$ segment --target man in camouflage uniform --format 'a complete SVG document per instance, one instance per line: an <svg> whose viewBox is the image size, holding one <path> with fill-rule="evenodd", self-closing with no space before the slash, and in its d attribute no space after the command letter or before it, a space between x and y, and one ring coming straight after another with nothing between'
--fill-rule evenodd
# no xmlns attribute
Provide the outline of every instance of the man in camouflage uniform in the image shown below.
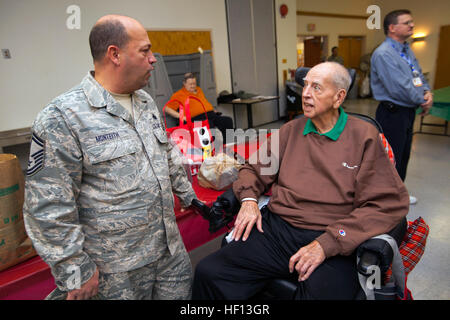
<svg viewBox="0 0 450 320"><path fill-rule="evenodd" d="M33 135L27 176L24 215L26 229L38 253L51 268L57 288L51 295L65 294L68 299L87 299L94 296L106 299L186 299L190 297L192 274L191 265L176 223L172 190L180 199L183 207L188 207L196 196L187 178L179 156L169 143L155 101L142 88L147 82L156 59L153 55L147 33L140 23L126 16L103 16L92 28L89 40L94 61L95 72L90 72L79 85L53 100L37 117L33 125Z"/></svg>

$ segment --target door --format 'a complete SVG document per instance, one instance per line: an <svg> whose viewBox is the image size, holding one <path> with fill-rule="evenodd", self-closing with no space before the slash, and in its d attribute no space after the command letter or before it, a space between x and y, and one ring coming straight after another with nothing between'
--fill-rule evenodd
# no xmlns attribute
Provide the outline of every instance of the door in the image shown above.
<svg viewBox="0 0 450 320"><path fill-rule="evenodd" d="M267 96L278 96L277 58L276 53L274 4L273 0L226 0L231 66L232 87L235 94L240 91ZM257 125L278 120L278 100L252 105L253 124ZM245 107L236 107L237 128L247 128L247 119Z"/></svg>
<svg viewBox="0 0 450 320"><path fill-rule="evenodd" d="M321 37L315 36L316 37L309 38L305 38L304 43L304 63L305 67L313 67L321 62L321 56L322 52L321 43Z"/></svg>
<svg viewBox="0 0 450 320"><path fill-rule="evenodd" d="M437 89L445 87L450 86L450 61L449 57L450 47L450 25L445 26L441 26L440 30L438 55L436 63L436 72L435 76L434 89Z"/></svg>
<svg viewBox="0 0 450 320"><path fill-rule="evenodd" d="M360 61L362 54L362 47L363 37L355 36L340 36L339 39L338 53L344 60L344 66L348 68L359 69Z"/></svg>

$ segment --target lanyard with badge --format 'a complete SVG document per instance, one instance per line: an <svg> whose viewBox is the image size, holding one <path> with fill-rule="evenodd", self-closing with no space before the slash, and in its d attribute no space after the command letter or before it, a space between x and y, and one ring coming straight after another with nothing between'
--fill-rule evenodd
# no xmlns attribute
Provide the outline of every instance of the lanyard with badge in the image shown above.
<svg viewBox="0 0 450 320"><path fill-rule="evenodd" d="M400 54L401 58L402 58L407 62L410 67L412 72L413 78L412 82L415 87L421 87L423 84L418 71L416 70L409 57L408 57L402 52L398 52L398 51L392 43L391 45L396 52Z"/></svg>

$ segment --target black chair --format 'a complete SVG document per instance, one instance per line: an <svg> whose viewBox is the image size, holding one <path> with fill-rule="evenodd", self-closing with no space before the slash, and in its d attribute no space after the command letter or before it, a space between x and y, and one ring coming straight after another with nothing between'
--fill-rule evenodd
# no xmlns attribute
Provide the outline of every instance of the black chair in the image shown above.
<svg viewBox="0 0 450 320"><path fill-rule="evenodd" d="M240 210L240 202L235 196L231 188L219 196L210 208L196 199L192 202L194 207L205 219L209 220L209 231L213 233L230 223ZM370 276L373 266L379 266L383 280L385 274L392 262L393 256L393 252L391 247L385 240L379 239L370 239L359 245L356 251L356 255L360 259L357 268L358 272L365 276ZM296 297L298 288L297 282L289 279L273 279L267 285L255 298L262 299L268 299L291 300ZM391 230L388 234L394 238L399 246L405 234L407 226L407 221L405 217L395 228ZM373 124L382 134L382 129L379 123L371 117L365 115L353 113L347 113ZM354 299L361 300L366 298L362 288ZM225 237L222 242L222 246L227 244ZM303 117L302 114L296 117Z"/></svg>
<svg viewBox="0 0 450 320"><path fill-rule="evenodd" d="M383 279L393 260L393 252L391 247L385 240L372 238L359 245L356 250L356 254L359 259L357 267L358 272L365 276L371 276L371 271L373 266L378 266ZM237 214L240 208L240 203L233 193L231 188L219 196L210 208L199 201L194 200L193 204L197 211L206 219L210 221L210 226L209 231L212 233L229 224ZM286 279L272 279L266 286L255 298L263 299L290 300L294 299L297 295L298 286L297 281ZM399 247L407 230L407 221L405 217L397 226L388 233L396 242ZM365 115L355 113L347 112L347 114L357 117L372 124L382 133L381 125L374 119ZM303 80L310 68L303 67L297 69L295 75L295 81L303 87L304 83ZM356 69L348 69L351 78L350 91L355 80L356 74ZM365 292L361 289L355 297L356 300L362 300L366 299ZM222 246L227 244L225 237L222 242ZM295 118L303 117L305 115L299 115Z"/></svg>
<svg viewBox="0 0 450 320"><path fill-rule="evenodd" d="M383 279L384 275L391 265L393 257L393 252L391 247L385 240L372 238L359 245L355 253L360 260L357 266L358 272L365 276L369 276L372 274L373 266L378 266ZM240 203L233 193L232 189L229 189L220 195L210 208L199 201L194 200L193 204L197 211L206 219L210 221L210 227L209 231L212 233L229 224L240 210ZM297 296L298 284L296 280L279 278L281 279L273 279L253 298L258 299L285 300L293 300ZM392 237L393 237L399 246L405 234L407 226L406 218L404 218L397 226L388 233ZM355 300L366 300L364 291L361 289L355 297ZM222 246L228 244L224 236L222 242Z"/></svg>

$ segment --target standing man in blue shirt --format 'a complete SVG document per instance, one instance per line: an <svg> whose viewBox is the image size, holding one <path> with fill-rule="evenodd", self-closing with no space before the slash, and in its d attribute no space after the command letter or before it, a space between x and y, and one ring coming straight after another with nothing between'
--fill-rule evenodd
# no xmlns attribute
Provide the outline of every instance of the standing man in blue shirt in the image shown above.
<svg viewBox="0 0 450 320"><path fill-rule="evenodd" d="M409 10L403 9L390 12L385 16L383 26L386 39L374 52L371 59L371 86L374 98L380 102L376 112L376 119L382 126L384 133L392 148L395 156L397 172L403 181L406 177L407 165L409 160L411 148L413 127L416 109L421 106L423 110L422 115L427 114L433 103L432 93L415 56L409 46L407 39L412 36L414 27L413 19ZM417 203L416 197L410 196L410 204Z"/></svg>

